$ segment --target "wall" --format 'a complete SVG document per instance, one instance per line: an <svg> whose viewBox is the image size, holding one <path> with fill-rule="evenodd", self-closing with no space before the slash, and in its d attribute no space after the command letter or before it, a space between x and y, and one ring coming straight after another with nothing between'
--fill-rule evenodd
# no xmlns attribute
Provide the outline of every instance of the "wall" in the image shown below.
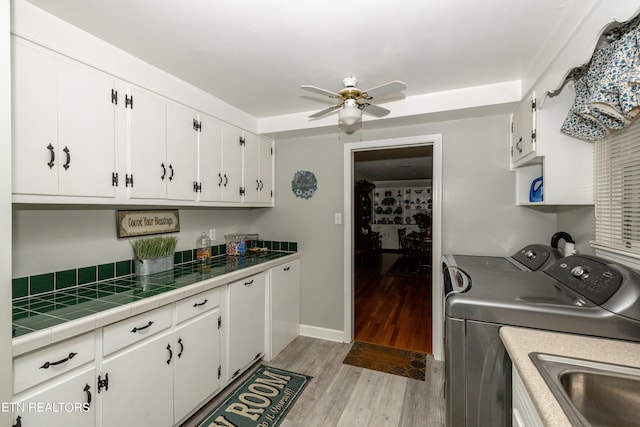
<svg viewBox="0 0 640 427"><path fill-rule="evenodd" d="M11 348L11 330L9 326L11 322L11 247L10 243L11 227L11 89L10 56L10 2L5 1L0 3L0 118L0 181L0 235L6 236L0 240L0 348L6 349L0 353L0 403L10 402L12 397L12 375L11 352L6 350ZM10 423L11 414L0 411L0 426L14 425L12 420Z"/></svg>
<svg viewBox="0 0 640 427"><path fill-rule="evenodd" d="M254 229L267 239L278 237L278 239L298 242L298 252L302 254L301 267L302 283L301 320L302 324L338 330L342 330L343 306L343 281L342 277L343 249L343 226L334 224L334 213L342 212L343 202L342 142L334 135L276 141L275 190L275 208L257 210L253 212ZM292 176L299 170L308 170L315 174L319 187L311 199L297 198L291 191Z"/></svg>
<svg viewBox="0 0 640 427"><path fill-rule="evenodd" d="M595 238L595 206L567 206L565 207L559 207L557 213L557 227L558 231L565 231L569 233L576 243L576 249L577 253L591 255L595 255L595 252L588 243Z"/></svg>
<svg viewBox="0 0 640 427"><path fill-rule="evenodd" d="M115 208L69 208L19 206L13 209L13 277L20 277L122 260L131 259L132 255L129 239L118 239L116 235L116 219ZM179 209L181 230L177 235L179 239L177 250L191 249L196 247L196 240L200 233L211 228L216 228L216 240L211 244L221 244L225 242L224 235L234 232L251 232L251 209Z"/></svg>
<svg viewBox="0 0 640 427"><path fill-rule="evenodd" d="M362 140L385 139L442 133L443 143L443 252L455 253L507 255L531 242L547 243L556 229L556 214L515 206L515 174L509 171L509 118L505 115L427 124L362 132ZM254 211L254 229L286 240L297 241L302 260L301 322L305 325L342 331L343 325L343 228L333 223L334 213L341 212L343 203L342 148L344 142L358 139L361 135L357 133L350 137L331 135L276 140L276 208ZM318 180L318 190L315 196L308 200L297 199L291 192L291 180L294 172L303 169L314 171Z"/></svg>

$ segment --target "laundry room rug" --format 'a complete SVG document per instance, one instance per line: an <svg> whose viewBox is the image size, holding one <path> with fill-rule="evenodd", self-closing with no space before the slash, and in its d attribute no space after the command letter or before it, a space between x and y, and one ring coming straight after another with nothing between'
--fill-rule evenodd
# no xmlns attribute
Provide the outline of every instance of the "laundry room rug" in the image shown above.
<svg viewBox="0 0 640 427"><path fill-rule="evenodd" d="M355 341L343 362L345 364L397 375L419 380L424 381L426 377L426 354L424 353L384 346L359 341Z"/></svg>
<svg viewBox="0 0 640 427"><path fill-rule="evenodd" d="M242 427L273 427L279 425L293 405L312 377L276 368L262 365L241 384L200 423L197 427L231 426Z"/></svg>

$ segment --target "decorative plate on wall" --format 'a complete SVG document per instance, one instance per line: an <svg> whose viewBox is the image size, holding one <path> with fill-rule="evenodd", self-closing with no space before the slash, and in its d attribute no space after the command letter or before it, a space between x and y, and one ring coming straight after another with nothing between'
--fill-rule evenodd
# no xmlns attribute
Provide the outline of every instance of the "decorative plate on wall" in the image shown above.
<svg viewBox="0 0 640 427"><path fill-rule="evenodd" d="M308 199L312 197L317 189L317 180L315 176L312 172L308 171L297 171L294 175L292 182L292 191L298 198Z"/></svg>

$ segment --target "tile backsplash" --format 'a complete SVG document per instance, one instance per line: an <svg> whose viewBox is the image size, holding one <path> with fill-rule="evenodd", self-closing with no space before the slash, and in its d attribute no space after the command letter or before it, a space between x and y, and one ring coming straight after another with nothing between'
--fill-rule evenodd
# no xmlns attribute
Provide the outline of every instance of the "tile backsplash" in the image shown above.
<svg viewBox="0 0 640 427"><path fill-rule="evenodd" d="M133 260L123 260L99 265L82 267L60 271L12 279L12 298L16 299L72 287L129 275L134 272ZM298 248L297 242L289 242L261 240L248 242L248 247L265 247L269 250L297 252ZM196 249L190 249L174 253L174 263L177 265L194 261ZM226 248L224 244L212 246L212 256L224 255Z"/></svg>

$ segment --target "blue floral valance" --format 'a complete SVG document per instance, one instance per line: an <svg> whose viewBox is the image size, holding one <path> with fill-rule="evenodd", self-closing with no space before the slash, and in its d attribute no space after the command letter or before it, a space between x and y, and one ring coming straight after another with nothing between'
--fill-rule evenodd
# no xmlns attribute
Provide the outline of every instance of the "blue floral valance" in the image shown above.
<svg viewBox="0 0 640 427"><path fill-rule="evenodd" d="M585 75L575 81L576 98L561 128L562 133L588 141L595 141L603 138L613 131L624 129L640 114L640 19L637 17L620 28L625 31L617 38L594 52Z"/></svg>

